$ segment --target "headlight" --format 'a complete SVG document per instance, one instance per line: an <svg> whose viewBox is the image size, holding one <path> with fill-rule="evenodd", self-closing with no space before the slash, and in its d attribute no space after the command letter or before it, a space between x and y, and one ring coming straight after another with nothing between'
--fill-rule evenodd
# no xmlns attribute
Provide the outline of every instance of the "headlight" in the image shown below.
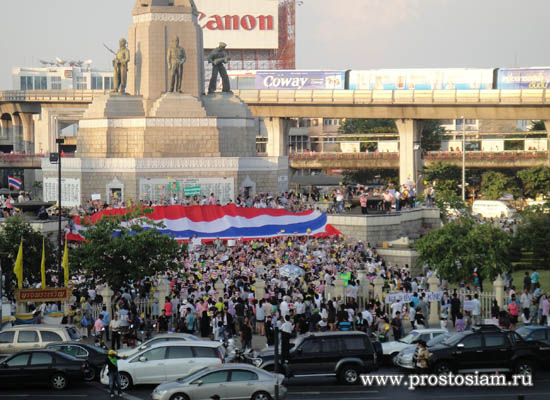
<svg viewBox="0 0 550 400"><path fill-rule="evenodd" d="M162 390L156 389L153 391L153 395L154 394L161 396L162 396L167 393L168 390Z"/></svg>
<svg viewBox="0 0 550 400"><path fill-rule="evenodd" d="M259 367L262 363L262 359L258 358L254 359L253 358L253 362L252 360L254 366Z"/></svg>

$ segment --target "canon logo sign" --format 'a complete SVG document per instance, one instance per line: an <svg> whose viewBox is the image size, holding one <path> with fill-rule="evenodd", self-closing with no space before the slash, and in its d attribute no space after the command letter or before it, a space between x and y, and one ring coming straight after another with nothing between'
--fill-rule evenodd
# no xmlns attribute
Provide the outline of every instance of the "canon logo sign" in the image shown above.
<svg viewBox="0 0 550 400"><path fill-rule="evenodd" d="M199 15L199 21L202 23L201 28L214 31L227 30L233 30L233 31L242 29L248 31L258 30L263 31L274 31L274 15L260 15L256 16L248 14L243 16L237 15L226 15L222 16L218 15L212 15L208 16L201 12Z"/></svg>

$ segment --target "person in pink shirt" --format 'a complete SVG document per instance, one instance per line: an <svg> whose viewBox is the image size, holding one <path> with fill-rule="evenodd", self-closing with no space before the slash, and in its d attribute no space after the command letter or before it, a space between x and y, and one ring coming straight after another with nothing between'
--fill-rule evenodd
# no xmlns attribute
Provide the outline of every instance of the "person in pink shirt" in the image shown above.
<svg viewBox="0 0 550 400"><path fill-rule="evenodd" d="M209 199L209 205L216 205L216 199L214 194L212 192Z"/></svg>
<svg viewBox="0 0 550 400"><path fill-rule="evenodd" d="M173 324L173 313L172 304L169 297L166 297L165 299L165 303L164 308L165 314L169 321L169 328L171 331Z"/></svg>
<svg viewBox="0 0 550 400"><path fill-rule="evenodd" d="M103 331L103 326L102 317L100 314L94 324L94 329L95 335L97 338L101 338Z"/></svg>

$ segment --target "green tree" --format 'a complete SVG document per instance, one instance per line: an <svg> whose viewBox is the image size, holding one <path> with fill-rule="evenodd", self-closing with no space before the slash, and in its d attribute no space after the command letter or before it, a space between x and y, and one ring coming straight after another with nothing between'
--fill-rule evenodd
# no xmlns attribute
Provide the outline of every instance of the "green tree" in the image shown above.
<svg viewBox="0 0 550 400"><path fill-rule="evenodd" d="M342 121L339 131L345 134L370 133L397 133L398 131L394 119L360 119L348 118L343 120Z"/></svg>
<svg viewBox="0 0 550 400"><path fill-rule="evenodd" d="M529 130L532 131L546 131L546 127L543 120L534 121L536 120L532 121L531 120L532 124Z"/></svg>
<svg viewBox="0 0 550 400"><path fill-rule="evenodd" d="M476 269L482 279L493 279L499 274L511 267L510 254L511 236L500 229L489 224L476 224L473 219L467 217L450 222L442 227L429 233L415 243L420 256L418 262L425 263L434 268L441 277L453 283L468 282L472 281L473 274Z"/></svg>
<svg viewBox="0 0 550 400"><path fill-rule="evenodd" d="M439 151L441 148L441 143L444 132L445 134L445 129L441 127L441 121L437 120L425 120L421 136L421 146L422 150L427 151Z"/></svg>
<svg viewBox="0 0 550 400"><path fill-rule="evenodd" d="M468 217L471 216L471 212L469 208L462 198L453 191L439 191L435 190L435 197L434 201L437 208L439 208L442 221L444 224L448 223L451 219L451 217L459 215Z"/></svg>
<svg viewBox="0 0 550 400"><path fill-rule="evenodd" d="M124 286L127 282L140 280L160 272L175 268L177 264L175 260L182 256L184 249L176 240L160 232L161 225L156 224L143 215L153 210L137 210L121 216L105 216L99 221L87 227L83 234L86 241L77 249L71 253L71 267L78 269L99 282L108 282L111 287L118 289ZM147 229L143 227L145 223L153 228Z"/></svg>
<svg viewBox="0 0 550 400"><path fill-rule="evenodd" d="M0 256L2 269L6 277L6 283L5 287L8 295L11 295L17 284L13 269L17 255L21 239L23 239L23 278L28 281L31 285L41 282L41 271L40 271L42 255L43 235L39 232L35 231L29 223L23 218L19 216L12 216L7 219L4 224L0 224ZM46 266L46 275L47 285L51 287L51 278L56 270L56 252L50 240L46 238L45 242Z"/></svg>
<svg viewBox="0 0 550 400"><path fill-rule="evenodd" d="M535 199L538 194L548 195L550 192L550 167L540 165L535 167L519 171L516 176L521 180L523 188L523 192L525 196Z"/></svg>
<svg viewBox="0 0 550 400"><path fill-rule="evenodd" d="M525 256L530 255L532 260L537 266L546 267L550 264L550 232L550 203L547 203L543 206L535 206L529 207L522 212L520 219L521 220L514 238L515 248L519 250Z"/></svg>
<svg viewBox="0 0 550 400"><path fill-rule="evenodd" d="M423 174L424 180L430 183L436 182L435 188L436 192L453 192L458 194L460 190L461 178L461 169L457 166L451 164L440 162L436 162L428 168L425 168Z"/></svg>
<svg viewBox="0 0 550 400"><path fill-rule="evenodd" d="M500 172L492 171L488 171L483 173L481 181L481 190L483 197L489 200L496 200L500 198L504 193L510 190L510 180L507 176Z"/></svg>

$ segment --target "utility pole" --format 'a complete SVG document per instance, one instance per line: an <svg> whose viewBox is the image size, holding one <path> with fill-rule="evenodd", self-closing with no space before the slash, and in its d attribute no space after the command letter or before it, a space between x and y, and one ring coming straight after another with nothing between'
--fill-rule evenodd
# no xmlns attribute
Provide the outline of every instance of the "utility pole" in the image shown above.
<svg viewBox="0 0 550 400"><path fill-rule="evenodd" d="M274 329L274 373L276 378L275 381L275 389L274 387L275 400L279 400L280 399L279 394L279 386L278 382L279 364L279 329L277 326L277 324L275 320Z"/></svg>
<svg viewBox="0 0 550 400"><path fill-rule="evenodd" d="M465 145L465 132L466 134L465 119L463 115L462 118L463 124L462 128L463 132L462 137L462 197L463 203L466 199L465 192L466 181L465 174L465 164L466 160L465 153L466 152Z"/></svg>
<svg viewBox="0 0 550 400"><path fill-rule="evenodd" d="M61 267L62 261L62 175L61 171L62 157L62 145L65 139L59 138L55 140L58 145L58 267L59 287L63 287L64 283L64 275Z"/></svg>

